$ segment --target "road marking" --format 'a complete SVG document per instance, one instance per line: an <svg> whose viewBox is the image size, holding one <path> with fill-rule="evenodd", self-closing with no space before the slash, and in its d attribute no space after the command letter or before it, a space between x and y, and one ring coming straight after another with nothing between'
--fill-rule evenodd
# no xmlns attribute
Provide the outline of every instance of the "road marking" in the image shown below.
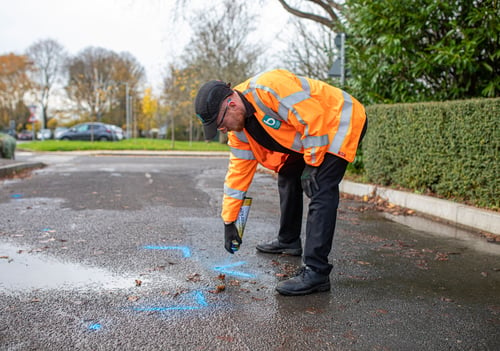
<svg viewBox="0 0 500 351"><path fill-rule="evenodd" d="M214 270L219 272L222 273L234 276L237 276L245 278L255 278L255 274L246 273L230 269L231 268L240 266L246 264L246 262L244 261L240 261L235 263L227 265L221 266L217 266L213 268Z"/></svg>
<svg viewBox="0 0 500 351"><path fill-rule="evenodd" d="M190 249L186 246L160 246L146 245L148 246L143 246L144 249L155 250L179 250L183 253L183 257L191 257L191 253Z"/></svg>
<svg viewBox="0 0 500 351"><path fill-rule="evenodd" d="M196 304L191 305L169 306L147 307L140 307L132 308L136 311L143 312L151 312L149 311L160 312L178 310L194 310L203 308L209 306L202 291L197 291L192 292L193 299Z"/></svg>

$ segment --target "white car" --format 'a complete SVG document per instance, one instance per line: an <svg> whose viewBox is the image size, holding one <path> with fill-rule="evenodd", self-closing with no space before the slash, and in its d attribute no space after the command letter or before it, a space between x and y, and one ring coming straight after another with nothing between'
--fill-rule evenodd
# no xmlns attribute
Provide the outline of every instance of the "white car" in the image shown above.
<svg viewBox="0 0 500 351"><path fill-rule="evenodd" d="M38 140L42 140L42 135L44 140L51 139L52 135L52 131L49 129L43 129L38 132L37 133L37 138Z"/></svg>
<svg viewBox="0 0 500 351"><path fill-rule="evenodd" d="M108 125L111 129L115 135L117 140L120 141L124 139L124 134L122 128L119 127L115 125Z"/></svg>

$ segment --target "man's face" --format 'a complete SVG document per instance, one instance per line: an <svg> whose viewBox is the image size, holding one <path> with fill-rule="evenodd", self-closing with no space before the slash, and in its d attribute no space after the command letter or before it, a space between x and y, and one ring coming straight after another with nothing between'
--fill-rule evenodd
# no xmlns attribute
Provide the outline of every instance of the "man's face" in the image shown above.
<svg viewBox="0 0 500 351"><path fill-rule="evenodd" d="M244 128L245 112L246 112L242 101L237 93L234 93L226 99L223 103L217 119L217 126L218 130L224 133L231 131L241 132Z"/></svg>

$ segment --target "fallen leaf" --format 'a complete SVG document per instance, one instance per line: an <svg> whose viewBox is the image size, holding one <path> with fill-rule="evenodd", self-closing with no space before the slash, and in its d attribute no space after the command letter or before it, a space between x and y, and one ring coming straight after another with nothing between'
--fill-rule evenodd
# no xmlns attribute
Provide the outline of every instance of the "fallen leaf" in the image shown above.
<svg viewBox="0 0 500 351"><path fill-rule="evenodd" d="M371 263L365 261L361 261L357 260L354 262L361 265L371 265Z"/></svg>
<svg viewBox="0 0 500 351"><path fill-rule="evenodd" d="M141 286L142 285L142 281L138 279L135 280L135 285L137 286Z"/></svg>
<svg viewBox="0 0 500 351"><path fill-rule="evenodd" d="M435 257L435 260L440 261L448 261L449 259L447 254L445 253L440 253L438 252Z"/></svg>
<svg viewBox="0 0 500 351"><path fill-rule="evenodd" d="M216 290L211 290L208 292L213 293L217 293L215 294L223 292L225 289L225 285L221 284L222 285L217 285L215 289Z"/></svg>
<svg viewBox="0 0 500 351"><path fill-rule="evenodd" d="M201 280L200 274L196 273L193 273L189 275L188 276L187 280L189 281L198 282Z"/></svg>
<svg viewBox="0 0 500 351"><path fill-rule="evenodd" d="M441 301L448 302L454 302L454 300L450 298L442 297L441 296Z"/></svg>
<svg viewBox="0 0 500 351"><path fill-rule="evenodd" d="M230 336L217 336L217 339L229 342L233 342L234 340L234 338Z"/></svg>
<svg viewBox="0 0 500 351"><path fill-rule="evenodd" d="M126 299L129 301L134 302L139 300L141 298L138 296L130 296Z"/></svg>
<svg viewBox="0 0 500 351"><path fill-rule="evenodd" d="M484 277L488 277L488 273L486 272L481 272L481 275Z"/></svg>
<svg viewBox="0 0 500 351"><path fill-rule="evenodd" d="M252 296L252 299L256 301L263 301L266 299L264 298L259 298Z"/></svg>

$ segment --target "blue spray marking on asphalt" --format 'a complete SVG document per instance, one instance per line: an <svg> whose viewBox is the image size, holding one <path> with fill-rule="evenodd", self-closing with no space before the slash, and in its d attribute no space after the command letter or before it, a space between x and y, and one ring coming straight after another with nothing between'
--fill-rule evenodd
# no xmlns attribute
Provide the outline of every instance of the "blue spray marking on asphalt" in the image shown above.
<svg viewBox="0 0 500 351"><path fill-rule="evenodd" d="M10 197L13 199L18 199L23 197L23 195L21 194L12 194Z"/></svg>
<svg viewBox="0 0 500 351"><path fill-rule="evenodd" d="M183 255L183 257L191 257L191 252L189 248L185 246L156 246L148 245L143 247L144 249L157 250L178 250L182 251Z"/></svg>
<svg viewBox="0 0 500 351"><path fill-rule="evenodd" d="M102 327L103 326L99 323L94 323L88 326L89 331L90 330L94 330L96 331L101 329Z"/></svg>
<svg viewBox="0 0 500 351"><path fill-rule="evenodd" d="M246 264L246 262L244 261L240 261L235 263L227 265L221 266L217 266L213 268L214 270L228 275L240 277L245 278L255 278L255 274L245 273L240 271L232 270L231 268L239 266Z"/></svg>
<svg viewBox="0 0 500 351"><path fill-rule="evenodd" d="M134 308L135 311L144 312L151 312L149 311L159 312L179 310L195 310L203 308L209 306L205 299L203 292L199 291L194 291L192 295L197 305L187 305L173 306L151 307L138 307Z"/></svg>

